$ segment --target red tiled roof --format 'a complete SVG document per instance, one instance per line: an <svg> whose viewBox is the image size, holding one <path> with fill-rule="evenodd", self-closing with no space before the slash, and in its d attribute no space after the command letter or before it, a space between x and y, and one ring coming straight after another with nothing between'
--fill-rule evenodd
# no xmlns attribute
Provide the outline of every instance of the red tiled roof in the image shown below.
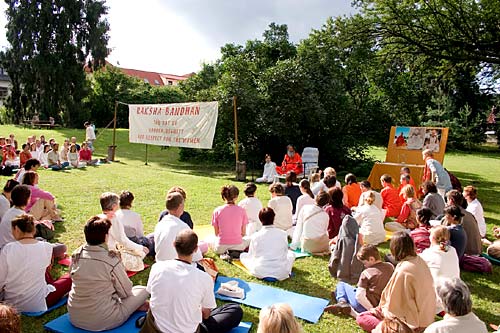
<svg viewBox="0 0 500 333"><path fill-rule="evenodd" d="M132 69L122 68L118 67L121 71L130 76L132 76L142 79L140 80L145 80L152 85L168 85L168 81L172 81L174 83L180 81L186 80L189 76L184 76L169 74L158 73Z"/></svg>

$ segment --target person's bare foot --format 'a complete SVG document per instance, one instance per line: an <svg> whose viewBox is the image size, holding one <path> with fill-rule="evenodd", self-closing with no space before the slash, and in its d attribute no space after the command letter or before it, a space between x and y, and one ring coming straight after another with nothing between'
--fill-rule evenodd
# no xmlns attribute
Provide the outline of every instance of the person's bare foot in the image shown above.
<svg viewBox="0 0 500 333"><path fill-rule="evenodd" d="M150 305L149 301L145 301L143 305L142 305L136 310L138 311L142 311L147 312L149 310L150 306Z"/></svg>

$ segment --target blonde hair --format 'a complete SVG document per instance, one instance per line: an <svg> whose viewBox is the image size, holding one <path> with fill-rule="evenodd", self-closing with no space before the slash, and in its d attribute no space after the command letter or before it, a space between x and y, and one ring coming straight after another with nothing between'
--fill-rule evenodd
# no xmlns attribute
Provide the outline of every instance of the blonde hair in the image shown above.
<svg viewBox="0 0 500 333"><path fill-rule="evenodd" d="M284 303L277 303L265 308L260 311L259 318L259 324L258 328L257 333L303 333L301 326L294 317L293 311L289 305Z"/></svg>
<svg viewBox="0 0 500 333"><path fill-rule="evenodd" d="M373 191L369 191L364 199L364 202L368 204L368 205L372 205L375 201L375 195Z"/></svg>
<svg viewBox="0 0 500 333"><path fill-rule="evenodd" d="M327 167L326 169L325 167L324 173L325 177L327 175L336 176L336 170L332 167Z"/></svg>
<svg viewBox="0 0 500 333"><path fill-rule="evenodd" d="M407 184L402 188L401 193L402 193L408 198L414 198L415 196L415 191L412 185L411 184Z"/></svg>
<svg viewBox="0 0 500 333"><path fill-rule="evenodd" d="M434 240L435 243L439 245L441 251L447 252L448 250L448 243L450 239L450 234L449 229L442 225L439 225L434 227L430 230L430 236L432 240Z"/></svg>

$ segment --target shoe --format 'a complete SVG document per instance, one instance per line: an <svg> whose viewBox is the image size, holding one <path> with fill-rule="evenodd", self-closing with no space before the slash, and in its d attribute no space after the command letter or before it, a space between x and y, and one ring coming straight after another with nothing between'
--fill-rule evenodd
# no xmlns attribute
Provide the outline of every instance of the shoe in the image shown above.
<svg viewBox="0 0 500 333"><path fill-rule="evenodd" d="M351 311L351 308L349 304L345 302L339 302L339 303L332 305L327 306L324 310L326 312L328 312L336 315L341 314L345 315L349 315Z"/></svg>

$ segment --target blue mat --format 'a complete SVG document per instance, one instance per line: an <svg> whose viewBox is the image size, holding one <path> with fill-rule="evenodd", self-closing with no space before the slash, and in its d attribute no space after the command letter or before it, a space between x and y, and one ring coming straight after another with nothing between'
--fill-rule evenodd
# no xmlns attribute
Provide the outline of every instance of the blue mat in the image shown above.
<svg viewBox="0 0 500 333"><path fill-rule="evenodd" d="M214 292L217 291L222 283L232 280L238 281L239 286L245 290L245 299L233 298L216 294L216 298L223 300L230 301L243 304L260 309L276 303L286 303L290 305L294 312L295 316L313 323L317 322L321 316L325 307L329 304L329 300L318 298L296 293L273 287L245 281L235 278L230 278L219 275L214 286Z"/></svg>
<svg viewBox="0 0 500 333"><path fill-rule="evenodd" d="M51 321L44 325L45 330L56 333L89 333L92 331L89 331L77 328L71 324L69 318L69 314L67 313ZM131 315L129 319L121 326L111 330L101 331L99 332L104 333L136 333L141 330L135 326L135 322L139 317L144 315L146 313L138 311ZM245 322L241 322L239 326L230 331L229 333L248 333L253 323Z"/></svg>
<svg viewBox="0 0 500 333"><path fill-rule="evenodd" d="M30 317L39 317L49 312L62 306L66 305L68 299L67 297L63 297L62 299L57 302L57 303L50 307L45 311L33 312L22 312L22 316L23 315Z"/></svg>

